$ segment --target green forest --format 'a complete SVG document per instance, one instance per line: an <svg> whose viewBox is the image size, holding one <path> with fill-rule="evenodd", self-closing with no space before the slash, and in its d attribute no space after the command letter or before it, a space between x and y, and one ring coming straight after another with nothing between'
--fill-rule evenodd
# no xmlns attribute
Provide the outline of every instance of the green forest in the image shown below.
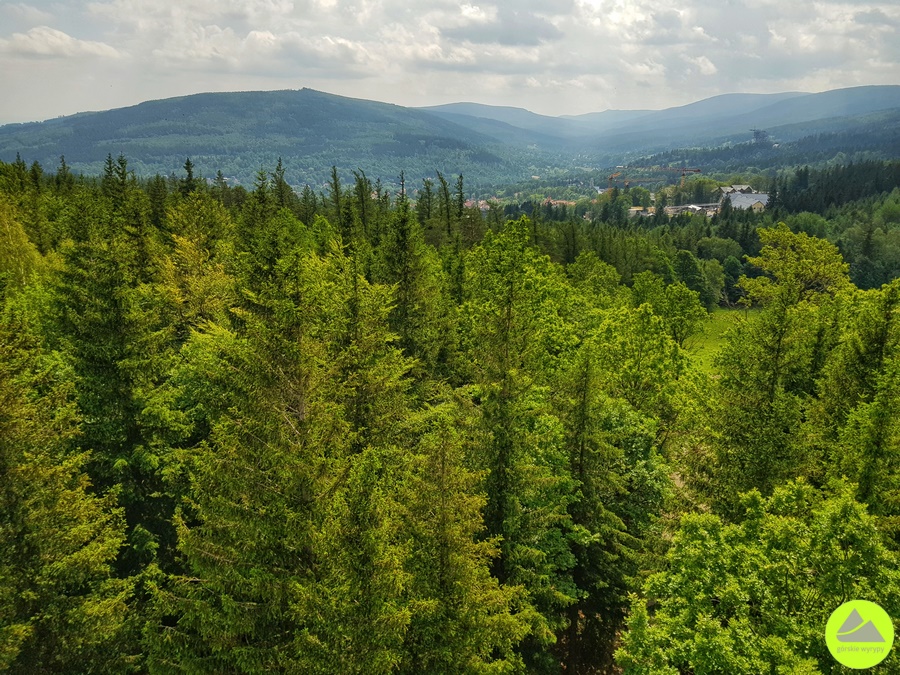
<svg viewBox="0 0 900 675"><path fill-rule="evenodd" d="M723 208L719 214L629 219L628 207L647 198L641 188L611 190L579 211L539 202L471 208L463 175L411 183L392 175L389 189L359 170L346 175L333 166L325 190L291 189L281 160L246 188L198 178L189 159L178 176L138 177L122 155L95 177L23 162L0 163L0 671L15 673L336 673L728 675L847 673L826 648L824 628L830 613L848 599L871 600L900 618L900 163L877 161L782 172L765 187L775 196L762 214ZM709 365L696 356L713 316L727 326ZM711 188L705 177L656 194L674 204ZM873 673L900 673L897 649Z"/></svg>

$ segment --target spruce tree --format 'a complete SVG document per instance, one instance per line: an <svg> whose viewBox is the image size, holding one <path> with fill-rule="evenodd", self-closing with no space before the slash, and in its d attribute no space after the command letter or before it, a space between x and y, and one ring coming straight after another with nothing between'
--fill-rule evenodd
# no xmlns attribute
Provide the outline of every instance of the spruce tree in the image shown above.
<svg viewBox="0 0 900 675"><path fill-rule="evenodd" d="M59 355L46 351L41 345L39 312L47 301L45 290L35 285L5 302L0 315L0 513L0 670L24 673L49 672L130 672L139 661L133 645L126 640L131 583L114 578L114 564L125 539L124 516L113 495L97 496L84 470L89 454L72 451L78 435L79 419L73 401L72 375Z"/></svg>
<svg viewBox="0 0 900 675"><path fill-rule="evenodd" d="M526 604L522 588L502 585L490 573L490 563L499 553L497 540L484 538L481 514L486 499L478 490L478 475L466 467L464 431L468 422L464 409L454 402L446 402L421 414L415 427L419 439L412 457L412 468L404 486L401 537L407 541L409 553L406 564L412 613L405 638L404 656L399 673L474 673L509 672L523 665L514 648L527 634L529 626L521 610Z"/></svg>
<svg viewBox="0 0 900 675"><path fill-rule="evenodd" d="M529 668L540 671L551 668L553 660L549 647L566 623L564 610L577 596L570 571L574 562L569 545L572 522L567 509L573 498L571 480L566 469L559 421L549 408L546 392L539 384L556 371L558 355L571 346L573 337L563 321L565 282L559 269L529 246L529 221L510 222L499 235L488 234L483 244L471 251L471 294L462 310L465 354L474 366L472 371L482 412L483 435L476 450L477 466L486 472L484 487L488 499L483 514L488 535L501 538L499 555L491 569L501 584L523 585L534 608L532 634L521 650Z"/></svg>

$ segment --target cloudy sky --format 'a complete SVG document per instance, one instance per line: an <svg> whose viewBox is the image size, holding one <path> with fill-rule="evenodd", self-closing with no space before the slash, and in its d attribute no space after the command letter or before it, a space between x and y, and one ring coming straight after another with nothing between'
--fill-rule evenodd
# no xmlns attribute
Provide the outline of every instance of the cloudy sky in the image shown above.
<svg viewBox="0 0 900 675"><path fill-rule="evenodd" d="M276 0L0 0L0 123L45 119L65 114L131 105L144 100L208 91L313 88L333 93L409 105L426 105L460 101L519 106L544 114L572 114L616 108L665 108L728 92L817 91L864 84L900 84L900 3L896 0L716 0L494 0L459 2L448 0Z"/></svg>

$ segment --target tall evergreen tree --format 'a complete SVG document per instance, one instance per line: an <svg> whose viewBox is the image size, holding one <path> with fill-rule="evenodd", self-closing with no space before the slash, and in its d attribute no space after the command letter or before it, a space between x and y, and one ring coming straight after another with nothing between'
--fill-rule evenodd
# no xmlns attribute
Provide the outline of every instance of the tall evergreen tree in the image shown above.
<svg viewBox="0 0 900 675"><path fill-rule="evenodd" d="M150 643L152 667L159 671L264 673L296 670L296 643L308 622L291 605L315 584L316 534L324 506L315 498L325 490L329 459L342 457L346 427L323 393L329 360L321 336L328 333L329 317L319 309L332 303L322 266L310 258L298 274L282 276L280 289L259 297L243 314L243 334L210 324L203 333L195 333L183 351L183 365L173 374L173 400L181 402L182 412L203 441L185 459L183 469L190 476L191 493L178 518L180 548L188 573L158 587L156 595L161 624Z"/></svg>
<svg viewBox="0 0 900 675"><path fill-rule="evenodd" d="M281 208L288 209L294 212L296 207L296 196L293 190L287 182L285 178L285 169L281 157L279 157L275 169L272 174L272 189L275 204L277 208Z"/></svg>
<svg viewBox="0 0 900 675"><path fill-rule="evenodd" d="M399 671L405 673L437 672L446 673L470 673L509 672L523 665L514 648L528 632L526 616L519 611L526 603L520 588L501 585L490 573L490 562L498 554L497 541L482 538L483 526L480 512L486 501L478 491L478 475L465 467L464 439L460 429L466 422L457 406L446 403L429 411L423 416L411 472L404 490L401 536L408 539L410 552L407 562L412 613L405 640L404 655Z"/></svg>
<svg viewBox="0 0 900 675"><path fill-rule="evenodd" d="M118 491L128 522L129 547L124 549L119 563L122 574L133 573L152 561L163 539L171 537L171 501L161 492L161 458L147 446L140 418L147 396L162 375L159 369L166 347L155 304L144 302L157 272L158 242L147 218L146 198L128 172L126 162L109 163L112 172L101 189L109 198L100 198L88 188L78 191L66 225L73 238L60 250L63 263L54 280L55 325L72 360L77 383L78 406L84 420L79 444L93 452L88 468L97 489Z"/></svg>
<svg viewBox="0 0 900 675"><path fill-rule="evenodd" d="M73 453L79 420L73 403L72 377L60 357L41 348L39 321L34 309L47 301L42 290L36 286L5 302L0 315L0 446L0 660L0 670L25 673L77 671L87 673L130 672L139 658L125 639L131 583L114 578L114 564L124 541L124 517L113 495L97 496L84 472L87 453Z"/></svg>
<svg viewBox="0 0 900 675"><path fill-rule="evenodd" d="M441 172L437 172L439 184L438 201L438 208L447 241L452 241L453 236L451 195L449 185Z"/></svg>
<svg viewBox="0 0 900 675"><path fill-rule="evenodd" d="M420 359L428 370L434 367L441 351L449 347L449 331L448 300L445 296L440 265L434 250L426 245L421 228L414 216L405 195L401 195L382 242L381 280L395 287L395 301L390 316L389 326L399 338L399 344L408 356Z"/></svg>
<svg viewBox="0 0 900 675"><path fill-rule="evenodd" d="M305 185L300 197L300 203L298 209L298 217L302 222L308 226L312 224L318 211L318 204L316 195L309 185Z"/></svg>
<svg viewBox="0 0 900 675"><path fill-rule="evenodd" d="M596 356L603 347L594 339L589 339L581 347L562 374L554 398L563 425L569 472L575 484L575 498L569 509L577 533L571 544L575 559L573 579L578 589L578 600L568 608L568 629L558 651L567 671L578 673L610 668L616 637L622 626L631 576L638 572L637 552L650 524L659 511L668 478L652 449L655 439L655 425L604 392L603 361Z"/></svg>
<svg viewBox="0 0 900 675"><path fill-rule="evenodd" d="M180 180L179 189L182 197L186 197L199 188L199 182L195 179L193 171L194 166L190 158L187 158L184 164L185 177Z"/></svg>
<svg viewBox="0 0 900 675"><path fill-rule="evenodd" d="M555 641L555 632L565 627L564 609L575 600L576 594L570 571L574 562L569 545L571 518L567 510L572 498L572 484L565 465L559 421L550 411L545 392L538 383L557 369L556 356L571 345L571 336L562 321L564 280L559 269L529 245L529 224L525 219L511 223L496 237L488 233L483 244L471 252L471 295L463 308L466 354L475 366L473 374L481 402L484 435L477 453L479 465L486 471L485 486L487 497L484 514L488 536L501 537L500 552L492 571L502 584L523 585L534 608L532 635L522 651L529 668L541 671L552 668L553 658L548 646Z"/></svg>

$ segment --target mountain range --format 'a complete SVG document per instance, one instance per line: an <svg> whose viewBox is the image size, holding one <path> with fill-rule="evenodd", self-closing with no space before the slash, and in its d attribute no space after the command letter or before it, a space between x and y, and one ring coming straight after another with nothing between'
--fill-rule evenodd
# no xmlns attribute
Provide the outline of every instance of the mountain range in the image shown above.
<svg viewBox="0 0 900 675"><path fill-rule="evenodd" d="M414 182L441 171L448 175L463 173L471 184L513 182L562 170L609 166L679 148L726 147L751 141L753 128L766 131L773 143L789 144L816 135L832 135L839 150L843 136L858 146L861 136L873 139L867 145L883 152L894 152L900 138L900 86L865 86L817 93L727 94L664 110L611 110L581 115L555 117L539 115L520 108L463 103L414 108L338 96L309 89L262 92L209 93L152 101L114 110L82 113L40 122L0 126L0 160L13 161L18 153L23 160L54 168L63 154L72 170L98 174L107 155L124 154L138 175L178 172L188 155L202 175L213 176L217 170L239 182L252 183L258 171L271 169L281 156L290 181L296 184L322 185L334 164L346 174L359 167L371 177L394 183L401 169Z"/></svg>

